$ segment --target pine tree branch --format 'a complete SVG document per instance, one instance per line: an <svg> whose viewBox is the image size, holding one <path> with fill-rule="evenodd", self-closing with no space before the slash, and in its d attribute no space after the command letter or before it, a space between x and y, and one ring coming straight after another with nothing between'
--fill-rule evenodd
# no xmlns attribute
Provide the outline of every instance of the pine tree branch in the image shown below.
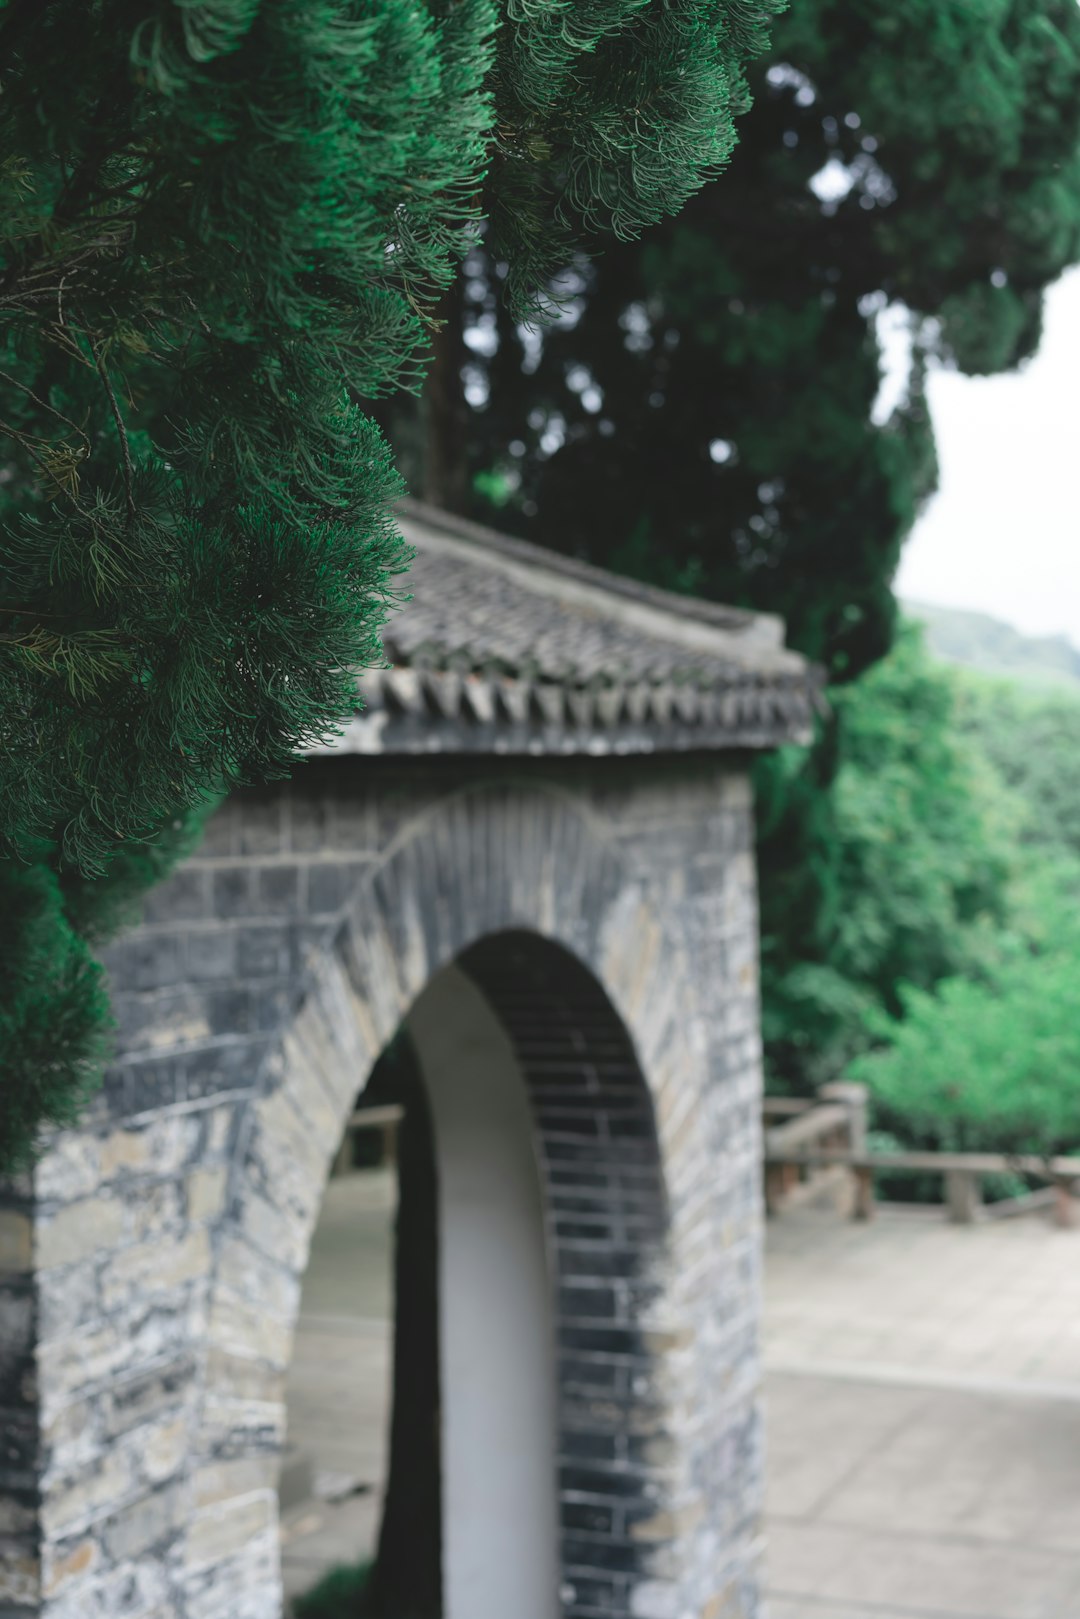
<svg viewBox="0 0 1080 1619"><path fill-rule="evenodd" d="M107 369L97 349L91 332L77 306L73 306L74 312L89 346L97 372L106 393L120 442L124 470L125 490L125 500L127 511L127 532L129 537L137 519L137 512L134 491L134 470L127 431Z"/></svg>

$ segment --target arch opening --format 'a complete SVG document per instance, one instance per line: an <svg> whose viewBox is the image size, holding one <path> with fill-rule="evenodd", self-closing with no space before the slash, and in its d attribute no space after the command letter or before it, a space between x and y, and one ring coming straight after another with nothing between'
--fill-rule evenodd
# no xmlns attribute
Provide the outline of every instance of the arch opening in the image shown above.
<svg viewBox="0 0 1080 1619"><path fill-rule="evenodd" d="M668 1217L652 1103L628 1035L601 985L572 954L537 935L521 931L489 935L435 975L413 1005L396 1039L398 1095L410 1110L401 1142L402 1199L397 1211L396 1320L385 1498L372 1583L374 1615L395 1615L395 1558L437 1567L438 1605L415 1610L426 1619L549 1619L600 1602L614 1613L629 1613L631 1588L656 1560L656 1522L666 1487L660 1457L668 1418L656 1360L643 1324L662 1289ZM383 1057L370 1078L387 1075Z"/></svg>

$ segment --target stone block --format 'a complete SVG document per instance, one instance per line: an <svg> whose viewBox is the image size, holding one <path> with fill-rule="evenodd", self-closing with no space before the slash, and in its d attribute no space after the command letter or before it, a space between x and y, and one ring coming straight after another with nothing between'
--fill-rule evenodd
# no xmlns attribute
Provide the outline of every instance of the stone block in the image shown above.
<svg viewBox="0 0 1080 1619"><path fill-rule="evenodd" d="M68 1202L87 1197L98 1190L103 1178L100 1138L88 1131L66 1130L55 1135L34 1168L34 1183L36 1196L41 1201Z"/></svg>
<svg viewBox="0 0 1080 1619"><path fill-rule="evenodd" d="M249 1177L237 1190L236 1215L248 1242L265 1256L276 1261L298 1274L306 1263L310 1240L311 1218L303 1219L282 1209L265 1197Z"/></svg>
<svg viewBox="0 0 1080 1619"><path fill-rule="evenodd" d="M224 1163L212 1167L197 1169L186 1178L186 1210L188 1220L194 1223L215 1221L221 1214L225 1205L228 1169Z"/></svg>
<svg viewBox="0 0 1080 1619"><path fill-rule="evenodd" d="M254 867L245 863L215 868L210 878L212 895L213 915L223 921L257 914L257 905L254 889Z"/></svg>
<svg viewBox="0 0 1080 1619"><path fill-rule="evenodd" d="M185 1613L193 1619L281 1619L283 1603L277 1525L249 1538L234 1556L186 1569L184 1584ZM166 1619L175 1619L171 1612Z"/></svg>
<svg viewBox="0 0 1080 1619"><path fill-rule="evenodd" d="M219 1288L261 1306L280 1319L289 1320L294 1318L300 1298L300 1277L296 1271L255 1249L233 1229L222 1234L219 1244L215 1282Z"/></svg>
<svg viewBox="0 0 1080 1619"><path fill-rule="evenodd" d="M307 908L310 914L321 916L334 915L342 911L356 887L362 872L368 869L368 862L344 861L318 861L311 864L307 871Z"/></svg>
<svg viewBox="0 0 1080 1619"><path fill-rule="evenodd" d="M218 923L205 928L188 931L185 943L185 965L187 978L195 982L218 982L233 975L236 970L237 932L225 925Z"/></svg>
<svg viewBox="0 0 1080 1619"><path fill-rule="evenodd" d="M115 1513L102 1525L101 1534L108 1554L115 1564L141 1557L150 1549L177 1535L188 1520L186 1490L179 1484L170 1484L147 1493Z"/></svg>
<svg viewBox="0 0 1080 1619"><path fill-rule="evenodd" d="M284 1371L265 1362L234 1354L212 1343L208 1347L205 1378L208 1401L217 1401L221 1406L229 1402L236 1407L258 1408L264 1415L267 1422L276 1428L280 1422L283 1432L285 1379Z"/></svg>
<svg viewBox="0 0 1080 1619"><path fill-rule="evenodd" d="M64 1542L61 1550L47 1542L43 1548L42 1569L42 1586L45 1597L54 1597L71 1581L79 1580L94 1573L100 1563L101 1555L100 1545L93 1535L89 1534L73 1541Z"/></svg>
<svg viewBox="0 0 1080 1619"><path fill-rule="evenodd" d="M236 842L242 811L238 798L234 797L229 799L216 810L206 823L203 836L198 846L197 856L200 861L228 857L236 852Z"/></svg>
<svg viewBox="0 0 1080 1619"><path fill-rule="evenodd" d="M38 1559L16 1547L8 1548L0 1547L0 1603L7 1603L13 1606L24 1605L35 1612L41 1589L41 1571Z"/></svg>
<svg viewBox="0 0 1080 1619"><path fill-rule="evenodd" d="M168 1362L197 1340L205 1330L206 1311L203 1299L189 1289L182 1298L171 1298L149 1308L137 1304L130 1310L102 1319L93 1331L87 1327L39 1345L38 1356L42 1423L50 1423L59 1407L95 1386L140 1371L157 1362Z"/></svg>
<svg viewBox="0 0 1080 1619"><path fill-rule="evenodd" d="M264 1191L283 1210L290 1210L312 1223L318 1210L329 1165L329 1146L313 1136L302 1114L302 1096L293 1104L293 1087L286 1085L259 1100L255 1109L255 1122L249 1153L259 1173ZM341 1133L340 1124L334 1133L335 1140Z"/></svg>
<svg viewBox="0 0 1080 1619"><path fill-rule="evenodd" d="M323 848L328 839L329 805L326 797L305 789L304 784L293 780L286 789L286 813L288 846L291 852L304 854L317 852Z"/></svg>
<svg viewBox="0 0 1080 1619"><path fill-rule="evenodd" d="M378 844L378 827L375 801L369 791L359 793L339 792L330 799L330 829L327 841L334 849L374 851Z"/></svg>
<svg viewBox="0 0 1080 1619"><path fill-rule="evenodd" d="M209 1234L204 1226L193 1230L169 1235L155 1234L145 1241L124 1247L111 1256L101 1273L101 1294L104 1307L109 1311L138 1300L145 1301L163 1293L171 1293L202 1277L209 1278L210 1262Z"/></svg>
<svg viewBox="0 0 1080 1619"><path fill-rule="evenodd" d="M194 1480L196 1510L257 1493L266 1493L275 1490L280 1469L280 1458L273 1452L208 1463L198 1468Z"/></svg>
<svg viewBox="0 0 1080 1619"><path fill-rule="evenodd" d="M233 1097L252 1090L267 1043L265 1038L225 1035L199 1050L186 1054L183 1060L183 1097L186 1102L209 1101L225 1096Z"/></svg>
<svg viewBox="0 0 1080 1619"><path fill-rule="evenodd" d="M33 1223L29 1215L21 1211L9 1209L0 1209L0 1274L16 1275L31 1272L34 1262L34 1234Z"/></svg>
<svg viewBox="0 0 1080 1619"><path fill-rule="evenodd" d="M248 985L234 982L205 991L204 1016L207 1036L225 1039L246 1035L257 1026L256 995Z"/></svg>
<svg viewBox="0 0 1080 1619"><path fill-rule="evenodd" d="M40 1520L45 1543L66 1536L117 1504L130 1494L135 1484L134 1457L129 1451L114 1447L93 1457L80 1474L72 1478L56 1479L46 1473L42 1481L43 1487Z"/></svg>
<svg viewBox="0 0 1080 1619"><path fill-rule="evenodd" d="M249 791L239 800L235 844L237 854L253 856L279 853L283 844L282 793L272 788L258 794Z"/></svg>
<svg viewBox="0 0 1080 1619"><path fill-rule="evenodd" d="M297 914L300 908L300 866L295 864L276 864L257 867L255 888L258 914L287 917Z"/></svg>
<svg viewBox="0 0 1080 1619"><path fill-rule="evenodd" d="M40 1418L40 1433L43 1455L47 1458L49 1470L61 1477L74 1476L95 1465L107 1440L102 1424L102 1398L96 1393L86 1398L76 1397L49 1408Z"/></svg>
<svg viewBox="0 0 1080 1619"><path fill-rule="evenodd" d="M40 1219L36 1234L36 1263L41 1270L85 1261L115 1247L121 1239L125 1226L125 1210L119 1198L103 1195L82 1199L67 1205Z"/></svg>
<svg viewBox="0 0 1080 1619"><path fill-rule="evenodd" d="M275 921L265 925L243 927L235 932L235 972L242 978L262 978L279 976L288 969L290 948L288 933Z"/></svg>
<svg viewBox="0 0 1080 1619"><path fill-rule="evenodd" d="M186 1412L166 1420L157 1422L136 1431L132 1436L138 1466L143 1479L150 1484L159 1484L172 1477L181 1470L189 1450L193 1428L191 1413Z"/></svg>
<svg viewBox="0 0 1080 1619"><path fill-rule="evenodd" d="M121 1049L130 1050L140 1047L147 1052L165 1053L181 1046L196 1043L211 1034L203 998L191 985L180 988L151 992L114 993L112 1002Z"/></svg>
<svg viewBox="0 0 1080 1619"><path fill-rule="evenodd" d="M192 1407L197 1392L196 1373L197 1364L193 1351L189 1350L169 1360L122 1380L113 1380L96 1401L103 1436L110 1441L159 1417L168 1418L169 1414Z"/></svg>
<svg viewBox="0 0 1080 1619"><path fill-rule="evenodd" d="M128 1173L166 1178L173 1176L195 1156L201 1141L200 1119L189 1113L173 1112L149 1121L140 1127L122 1129L109 1134L101 1144L101 1167L103 1178L108 1181Z"/></svg>
<svg viewBox="0 0 1080 1619"><path fill-rule="evenodd" d="M122 1196L129 1221L127 1238L130 1243L139 1243L150 1238L176 1235L183 1223L183 1183L180 1178L162 1180L132 1180L118 1195Z"/></svg>
<svg viewBox="0 0 1080 1619"><path fill-rule="evenodd" d="M229 1355L261 1361L273 1368L283 1370L287 1367L291 1348L292 1322L271 1315L266 1309L227 1292L219 1286L216 1290L210 1312L208 1332L209 1342Z"/></svg>
<svg viewBox="0 0 1080 1619"><path fill-rule="evenodd" d="M253 1539L276 1528L277 1519L276 1493L270 1489L227 1502L218 1501L208 1507L194 1513L190 1521L185 1546L185 1556L188 1567L198 1567L216 1563L244 1551Z"/></svg>
<svg viewBox="0 0 1080 1619"><path fill-rule="evenodd" d="M206 878L206 871L194 861L177 869L165 882L148 890L143 903L143 917L147 922L164 921L172 923L203 918L208 913Z"/></svg>
<svg viewBox="0 0 1080 1619"><path fill-rule="evenodd" d="M665 1581L648 1580L638 1583L632 1590L630 1604L631 1619L681 1619L682 1607L678 1585Z"/></svg>
<svg viewBox="0 0 1080 1619"><path fill-rule="evenodd" d="M235 1106L226 1106L217 1109L208 1115L202 1115L206 1132L202 1156L204 1160L216 1158L225 1152L236 1115Z"/></svg>
<svg viewBox="0 0 1080 1619"><path fill-rule="evenodd" d="M69 1579L53 1597L48 1606L48 1619L160 1619L177 1619L177 1609L169 1594L169 1574L164 1562L152 1556L129 1561L114 1569L104 1568L97 1574Z"/></svg>
<svg viewBox="0 0 1080 1619"><path fill-rule="evenodd" d="M133 958L131 973L127 980L138 990L153 990L174 985L183 978L185 963L184 936L180 931L152 931L143 927L127 943Z"/></svg>

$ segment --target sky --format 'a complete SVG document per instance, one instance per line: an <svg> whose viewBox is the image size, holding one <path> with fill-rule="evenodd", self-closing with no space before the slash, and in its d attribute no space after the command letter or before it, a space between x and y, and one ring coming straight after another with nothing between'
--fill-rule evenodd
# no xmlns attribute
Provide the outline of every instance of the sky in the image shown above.
<svg viewBox="0 0 1080 1619"><path fill-rule="evenodd" d="M1034 635L1065 633L1080 648L1080 269L1073 269L1047 294L1044 333L1039 352L1020 372L992 378L969 378L939 370L928 381L940 463L940 487L907 543L896 582L900 596L939 605L979 609Z"/></svg>

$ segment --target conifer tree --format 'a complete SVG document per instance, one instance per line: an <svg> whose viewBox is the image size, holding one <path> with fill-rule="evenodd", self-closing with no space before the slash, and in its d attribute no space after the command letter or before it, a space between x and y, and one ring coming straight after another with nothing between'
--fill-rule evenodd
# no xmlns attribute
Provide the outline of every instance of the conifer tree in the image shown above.
<svg viewBox="0 0 1080 1619"><path fill-rule="evenodd" d="M19 0L0 6L0 880L4 903L0 1007L1 1157L26 1148L39 1117L63 1118L101 1061L104 993L90 943L134 875L153 876L206 802L236 782L279 774L355 707L355 671L379 657L378 632L407 562L391 516L401 485L369 403L420 381L437 304L483 216L508 267L507 304L520 319L559 258L599 230L627 238L676 208L725 161L746 96L741 63L760 45L775 0L426 0Z"/></svg>

